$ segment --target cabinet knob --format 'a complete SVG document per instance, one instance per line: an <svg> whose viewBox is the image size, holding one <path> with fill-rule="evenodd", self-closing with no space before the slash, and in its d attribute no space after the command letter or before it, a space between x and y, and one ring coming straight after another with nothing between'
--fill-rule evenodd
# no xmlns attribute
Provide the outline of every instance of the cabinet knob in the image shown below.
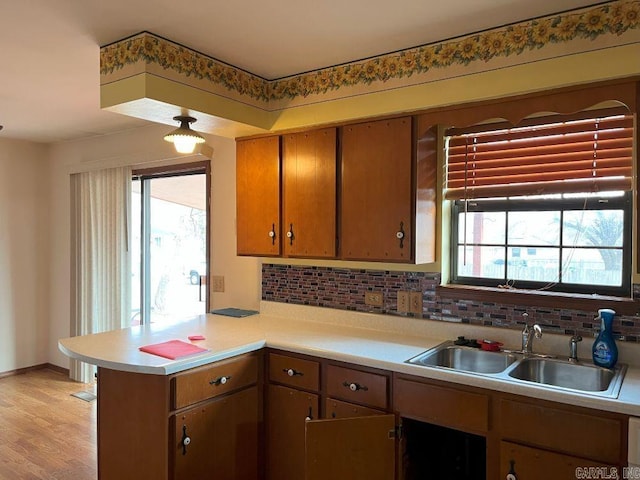
<svg viewBox="0 0 640 480"><path fill-rule="evenodd" d="M231 376L221 376L217 378L210 381L209 384L214 386L225 385L231 378Z"/></svg>
<svg viewBox="0 0 640 480"><path fill-rule="evenodd" d="M286 368L282 370L290 377L297 376L302 376L304 375L303 372L296 371L295 369L290 369L292 368L286 369Z"/></svg>
<svg viewBox="0 0 640 480"><path fill-rule="evenodd" d="M186 456L187 450L186 446L187 447L191 442L191 438L187 435L186 430L187 429L186 425L183 425L183 432L181 440L182 448L183 449L182 454Z"/></svg>
<svg viewBox="0 0 640 480"><path fill-rule="evenodd" d="M398 231L396 233L396 237L399 241L399 247L402 249L404 246L405 231L404 230L404 222L400 222L400 227Z"/></svg>
<svg viewBox="0 0 640 480"><path fill-rule="evenodd" d="M517 480L516 472L515 471L514 466L515 462L514 460L510 460L510 468L508 473L506 477L506 480Z"/></svg>
<svg viewBox="0 0 640 480"><path fill-rule="evenodd" d="M288 237L290 241L290 245L292 245L295 237L293 230L293 225L291 222L290 226L290 230L286 233L287 239Z"/></svg>
<svg viewBox="0 0 640 480"><path fill-rule="evenodd" d="M272 230L268 232L268 236L272 239L272 245L275 245L276 235L275 227L275 223L273 223L272 226Z"/></svg>
<svg viewBox="0 0 640 480"><path fill-rule="evenodd" d="M309 421L313 420L313 416L312 407L309 407L309 412L305 419L307 421Z"/></svg>
<svg viewBox="0 0 640 480"><path fill-rule="evenodd" d="M342 385L348 388L352 391L354 392L362 390L363 391L368 391L368 387L359 384L354 382L349 382L345 381Z"/></svg>

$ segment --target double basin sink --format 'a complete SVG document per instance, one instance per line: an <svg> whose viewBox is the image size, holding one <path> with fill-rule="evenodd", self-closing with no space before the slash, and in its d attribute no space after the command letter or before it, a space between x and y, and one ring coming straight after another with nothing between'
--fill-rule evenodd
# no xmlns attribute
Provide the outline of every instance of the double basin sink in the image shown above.
<svg viewBox="0 0 640 480"><path fill-rule="evenodd" d="M476 348L454 345L451 341L445 343L408 360L407 363L435 368L444 368L469 373L473 373L519 383L526 383L580 393L612 398L617 398L626 369L625 365L619 365L612 369L602 368L591 364L571 362L564 360L504 351L487 351Z"/></svg>

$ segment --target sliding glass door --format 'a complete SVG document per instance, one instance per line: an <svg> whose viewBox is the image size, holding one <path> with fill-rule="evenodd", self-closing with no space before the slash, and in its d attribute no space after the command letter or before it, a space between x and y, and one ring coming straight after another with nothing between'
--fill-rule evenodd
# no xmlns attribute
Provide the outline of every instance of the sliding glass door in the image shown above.
<svg viewBox="0 0 640 480"><path fill-rule="evenodd" d="M164 169L139 171L135 172L132 187L132 302L131 325L147 323L172 323L191 316L206 313L207 308L208 240L209 171L208 164L198 163L187 168L183 165L177 170Z"/></svg>

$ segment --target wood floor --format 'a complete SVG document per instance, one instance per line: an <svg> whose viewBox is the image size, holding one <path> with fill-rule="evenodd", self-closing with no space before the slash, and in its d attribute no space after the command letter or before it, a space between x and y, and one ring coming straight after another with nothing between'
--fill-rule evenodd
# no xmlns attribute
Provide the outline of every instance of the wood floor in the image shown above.
<svg viewBox="0 0 640 480"><path fill-rule="evenodd" d="M43 369L0 379L0 480L29 480L33 479L78 480L96 480L96 401L88 402L69 395L84 390L92 391L90 386L70 381L66 375L49 369Z"/></svg>

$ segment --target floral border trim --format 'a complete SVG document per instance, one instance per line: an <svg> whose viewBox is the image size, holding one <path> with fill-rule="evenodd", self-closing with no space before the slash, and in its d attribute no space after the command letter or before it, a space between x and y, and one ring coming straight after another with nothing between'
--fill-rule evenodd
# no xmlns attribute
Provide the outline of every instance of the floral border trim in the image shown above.
<svg viewBox="0 0 640 480"><path fill-rule="evenodd" d="M538 19L455 39L450 41L413 48L359 62L332 67L290 77L270 81L146 32L101 48L100 53L100 74L105 76L139 61L156 64L165 69L201 80L208 80L240 95L265 102L323 94L343 88L401 79L456 65L467 66L473 62L485 62L498 57L504 58L540 49L546 46L580 39L593 40L605 34L620 36L629 30L640 28L640 0L618 0L586 10Z"/></svg>
<svg viewBox="0 0 640 480"><path fill-rule="evenodd" d="M142 61L148 64L155 64L165 69L201 80L206 80L230 90L257 100L269 101L269 82L262 78L229 65L148 32L140 34L101 48L100 53L100 75L106 76L129 65Z"/></svg>

